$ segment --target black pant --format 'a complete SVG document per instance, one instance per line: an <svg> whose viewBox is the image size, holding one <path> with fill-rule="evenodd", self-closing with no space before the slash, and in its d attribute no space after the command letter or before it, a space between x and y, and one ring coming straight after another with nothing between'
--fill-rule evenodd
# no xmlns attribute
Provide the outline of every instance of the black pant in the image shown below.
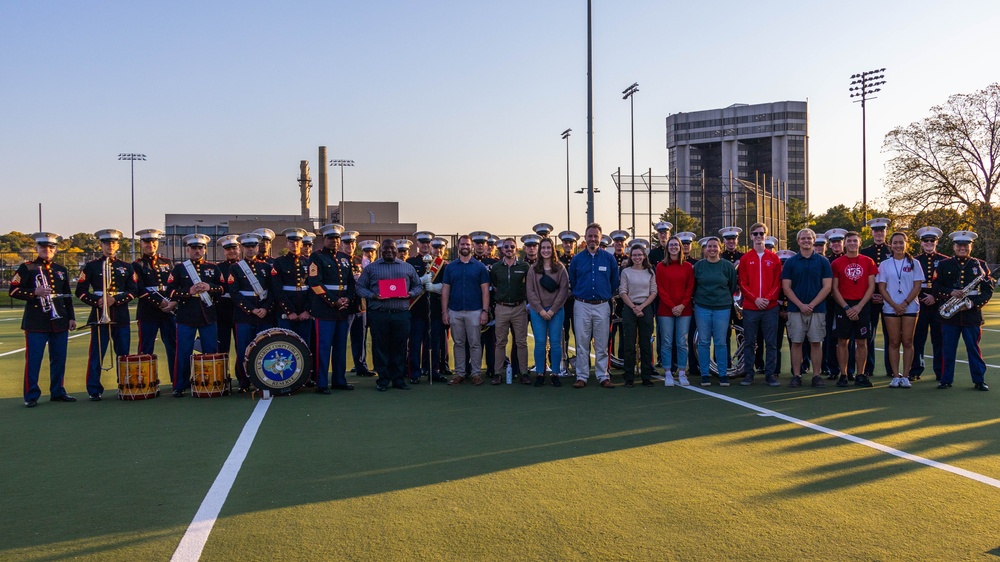
<svg viewBox="0 0 1000 562"><path fill-rule="evenodd" d="M379 374L378 385L387 386L390 382L395 385L404 384L407 370L406 363L407 340L410 330L410 314L408 310L393 312L386 311L368 310L367 315L368 323L372 332L372 340L373 362L376 370Z"/></svg>
<svg viewBox="0 0 1000 562"><path fill-rule="evenodd" d="M623 341L621 351L624 363L624 377L626 381L633 382L636 363L636 346L638 342L642 380L649 380L652 376L652 350L651 339L655 323L655 308L651 305L643 310L643 316L638 318L631 308L623 308L622 331Z"/></svg>

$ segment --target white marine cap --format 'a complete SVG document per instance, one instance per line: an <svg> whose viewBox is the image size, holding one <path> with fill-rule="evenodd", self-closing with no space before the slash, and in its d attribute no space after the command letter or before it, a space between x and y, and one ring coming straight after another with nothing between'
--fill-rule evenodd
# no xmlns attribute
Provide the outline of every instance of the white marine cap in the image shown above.
<svg viewBox="0 0 1000 562"><path fill-rule="evenodd" d="M343 230L341 236L341 240L344 242L355 242L358 238L360 234L358 231L350 230Z"/></svg>
<svg viewBox="0 0 1000 562"><path fill-rule="evenodd" d="M688 244L692 243L695 239L697 237L695 233L689 231L685 231L676 234L677 238L683 243L687 243Z"/></svg>
<svg viewBox="0 0 1000 562"><path fill-rule="evenodd" d="M660 232L669 231L673 229L672 223L665 221L660 221L654 225L655 231Z"/></svg>
<svg viewBox="0 0 1000 562"><path fill-rule="evenodd" d="M764 240L765 247L769 247L773 248L778 246L778 239L774 236L767 236Z"/></svg>
<svg viewBox="0 0 1000 562"><path fill-rule="evenodd" d="M275 234L273 230L266 228L259 228L253 231L253 233L258 235L262 241L273 241L275 237Z"/></svg>
<svg viewBox="0 0 1000 562"><path fill-rule="evenodd" d="M722 238L737 238L742 231L742 228L734 226L729 226L721 228L718 232Z"/></svg>
<svg viewBox="0 0 1000 562"><path fill-rule="evenodd" d="M302 239L303 245L313 245L315 237L316 237L316 233L310 232L306 232Z"/></svg>
<svg viewBox="0 0 1000 562"><path fill-rule="evenodd" d="M874 218L868 221L867 220L867 224L872 230L881 229L885 229L891 224L891 220L887 218Z"/></svg>
<svg viewBox="0 0 1000 562"><path fill-rule="evenodd" d="M711 240L715 240L718 241L718 237L712 236L707 236L698 240L699 245L703 247L706 246L707 242Z"/></svg>
<svg viewBox="0 0 1000 562"><path fill-rule="evenodd" d="M94 234L97 239L101 241L117 241L121 239L123 235L122 231L115 229L103 229L98 231Z"/></svg>
<svg viewBox="0 0 1000 562"><path fill-rule="evenodd" d="M184 245L193 247L198 246L206 247L211 241L211 238L205 234L197 233L193 233L195 234L190 234L182 238Z"/></svg>
<svg viewBox="0 0 1000 562"><path fill-rule="evenodd" d="M780 250L776 253L780 260L784 261L793 256L797 254L795 251L785 249L787 250Z"/></svg>
<svg viewBox="0 0 1000 562"><path fill-rule="evenodd" d="M372 240L364 240L359 243L359 246L362 251L377 251L380 245L378 241Z"/></svg>
<svg viewBox="0 0 1000 562"><path fill-rule="evenodd" d="M159 240L165 233L159 229L144 229L136 232L135 235L142 241Z"/></svg>
<svg viewBox="0 0 1000 562"><path fill-rule="evenodd" d="M490 246L496 246L500 241L499 237L495 235L491 235L487 240L487 244Z"/></svg>
<svg viewBox="0 0 1000 562"><path fill-rule="evenodd" d="M217 244L222 247L225 248L232 246L238 246L239 242L238 240L239 236L235 234L229 234L221 237L217 239Z"/></svg>
<svg viewBox="0 0 1000 562"><path fill-rule="evenodd" d="M448 240L440 237L436 237L431 240L432 247L438 248L442 248L448 245Z"/></svg>
<svg viewBox="0 0 1000 562"><path fill-rule="evenodd" d="M248 246L255 246L259 244L260 240L260 235L254 232L250 232L252 233L247 233L240 236L238 240L241 245Z"/></svg>
<svg viewBox="0 0 1000 562"><path fill-rule="evenodd" d="M978 238L978 234L971 231L963 230L961 231L956 231L949 234L949 236L955 244L968 244Z"/></svg>
<svg viewBox="0 0 1000 562"><path fill-rule="evenodd" d="M920 239L933 236L935 239L939 239L943 235L943 231L941 229L934 226L926 226L919 228L916 232L916 236Z"/></svg>
<svg viewBox="0 0 1000 562"><path fill-rule="evenodd" d="M344 226L337 224L327 224L320 227L320 234L328 238L336 238L340 239L342 237Z"/></svg>
<svg viewBox="0 0 1000 562"><path fill-rule="evenodd" d="M580 239L580 235L574 231L568 230L564 230L558 234L558 238L564 242L569 241L575 242Z"/></svg>
<svg viewBox="0 0 1000 562"><path fill-rule="evenodd" d="M819 233L818 235L817 233L814 241L814 245L824 245L828 242L826 238L825 233Z"/></svg>
<svg viewBox="0 0 1000 562"><path fill-rule="evenodd" d="M54 246L58 244L60 237L58 234L47 232L38 232L29 236L39 245L50 246Z"/></svg>
<svg viewBox="0 0 1000 562"><path fill-rule="evenodd" d="M531 228L538 236L543 237L547 237L554 229L553 225L546 223L538 223Z"/></svg>
<svg viewBox="0 0 1000 562"><path fill-rule="evenodd" d="M434 233L427 231L418 231L413 234L413 236L418 242L425 243L430 243L434 238Z"/></svg>
<svg viewBox="0 0 1000 562"><path fill-rule="evenodd" d="M520 238L522 245L536 245L540 244L541 236L537 234L527 234Z"/></svg>
<svg viewBox="0 0 1000 562"><path fill-rule="evenodd" d="M613 241L609 235L603 235L599 242L599 246L601 247L605 247L605 248L611 245L612 245Z"/></svg>
<svg viewBox="0 0 1000 562"><path fill-rule="evenodd" d="M491 233L484 231L472 231L469 235L473 242L478 243L487 243Z"/></svg>
<svg viewBox="0 0 1000 562"><path fill-rule="evenodd" d="M628 239L630 235L627 231L623 230L615 230L609 233L609 237L614 241L624 241Z"/></svg>
<svg viewBox="0 0 1000 562"><path fill-rule="evenodd" d="M282 236L289 240L300 240L308 233L304 229L296 227L294 228L287 228L282 231Z"/></svg>
<svg viewBox="0 0 1000 562"><path fill-rule="evenodd" d="M412 245L412 241L405 239L398 239L394 241L396 242L397 249L401 249L405 248L406 250L410 249Z"/></svg>
<svg viewBox="0 0 1000 562"><path fill-rule="evenodd" d="M642 247L644 251L648 252L650 244L646 239L640 238L634 238L629 244L630 249L637 245Z"/></svg>
<svg viewBox="0 0 1000 562"><path fill-rule="evenodd" d="M842 240L845 239L848 232L846 229L840 228L834 228L826 231L824 235L828 241Z"/></svg>

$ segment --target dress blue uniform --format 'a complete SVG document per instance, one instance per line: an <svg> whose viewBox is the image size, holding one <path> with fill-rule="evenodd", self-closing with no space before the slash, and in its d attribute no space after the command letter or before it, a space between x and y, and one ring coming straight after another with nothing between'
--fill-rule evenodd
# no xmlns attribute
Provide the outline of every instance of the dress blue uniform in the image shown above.
<svg viewBox="0 0 1000 562"><path fill-rule="evenodd" d="M937 302L930 305L924 304L923 300L928 296L933 296L933 283L940 263L949 258L946 255L933 251L923 253L913 258L919 262L923 270L925 279L918 297L920 301L920 308L913 338L914 356L908 374L911 380L920 378L925 368L924 353L925 346L929 332L932 348L932 367L936 380L940 381L943 374L944 366L942 350L942 330ZM923 227L915 232L922 242L936 242L942 233L939 228L931 227Z"/></svg>
<svg viewBox="0 0 1000 562"><path fill-rule="evenodd" d="M25 351L26 361L23 384L24 403L28 407L34 407L42 394L38 383L41 366L46 346L49 350L49 392L51 401L76 401L73 397L67 395L64 385L65 366L67 353L68 335L71 321L76 323L68 273L64 267L40 256L33 261L21 264L10 283L9 294L12 298L26 301L21 327L25 334ZM52 233L37 233L32 236L40 247L52 248L53 256L59 236ZM35 294L37 286L36 278L42 276L52 292L46 299Z"/></svg>
<svg viewBox="0 0 1000 562"><path fill-rule="evenodd" d="M271 271L271 289L279 314L278 327L291 330L300 336L312 350L312 331L315 323L308 317L310 294L308 283L308 257L290 252L275 259ZM298 228L283 230L283 235L290 241L301 240L307 231ZM307 319L290 319L289 315L299 315L307 313Z"/></svg>
<svg viewBox="0 0 1000 562"><path fill-rule="evenodd" d="M340 390L353 390L353 385L348 384L346 377L347 341L349 327L350 303L356 298L355 283L351 263L346 254L336 251L342 232L342 226L330 224L320 228L325 241L324 247L311 255L308 270L308 284L313 294L311 312L315 325L315 352L318 393L328 394L331 387Z"/></svg>
<svg viewBox="0 0 1000 562"><path fill-rule="evenodd" d="M229 293L225 290L216 301L218 351L229 354L235 335L234 312L235 306ZM231 258L227 255L226 259L217 263L221 278L225 280L229 278L230 271L240 259L239 257ZM221 238L216 242L227 252L239 247L238 235L231 234Z"/></svg>
<svg viewBox="0 0 1000 562"><path fill-rule="evenodd" d="M169 298L179 303L175 310L177 325L177 344L173 382L173 395L180 398L190 386L191 370L191 356L194 350L194 344L196 333L200 338L203 353L217 353L217 324L216 307L205 302L200 293L192 295L191 290L194 282L187 270L186 263L190 263L201 281L208 285L207 295L216 298L222 294L224 282L216 265L199 258L176 264L168 279L167 287ZM203 234L193 234L184 237L183 242L191 248L205 248L211 239Z"/></svg>
<svg viewBox="0 0 1000 562"><path fill-rule="evenodd" d="M171 380L173 380L174 365L176 349L176 323L173 313L165 311L160 307L168 300L166 290L167 280L173 267L171 259L154 253L148 255L144 254L132 264L137 278L138 302L136 312L139 339L138 354L150 354L154 352L156 338L158 332L164 346ZM158 241L164 233L156 229L146 229L136 233L142 242Z"/></svg>
<svg viewBox="0 0 1000 562"><path fill-rule="evenodd" d="M273 298L268 290L271 265L264 261L257 259L256 248L260 238L252 232L239 237L239 243L243 245L245 257L243 261L258 284L256 291L253 282L239 262L231 266L226 281L227 293L234 305L234 314L233 318L236 337L236 374L241 393L247 391L250 386L250 381L244 366L246 350L255 337L261 332L272 327L270 312L273 305ZM266 312L263 319L252 311L262 309Z"/></svg>
<svg viewBox="0 0 1000 562"><path fill-rule="evenodd" d="M83 303L93 307L88 318L88 324L91 328L91 340L88 355L88 365L86 377L87 391L92 401L100 401L105 387L101 383L102 365L110 340L118 357L129 354L130 344L130 315L128 304L137 294L136 282L137 278L133 267L125 261L106 255L85 265L78 280L75 294ZM102 248L112 243L116 246L122 235L121 231L105 228L94 235L102 242ZM108 317L110 324L100 322L104 312L98 301L107 296L115 300L108 308ZM104 271L109 267L111 274L105 284ZM106 283L108 295L103 291Z"/></svg>

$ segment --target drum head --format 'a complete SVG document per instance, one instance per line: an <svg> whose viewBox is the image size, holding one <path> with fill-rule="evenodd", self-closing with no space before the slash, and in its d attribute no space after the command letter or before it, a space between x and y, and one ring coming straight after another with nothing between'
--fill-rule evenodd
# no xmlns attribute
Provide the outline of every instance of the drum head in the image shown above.
<svg viewBox="0 0 1000 562"><path fill-rule="evenodd" d="M257 338L248 348L244 365L247 373L257 388L261 390L268 390L275 395L291 394L303 385L310 377L312 366L312 358L311 353L304 341L293 332L285 330L276 330Z"/></svg>

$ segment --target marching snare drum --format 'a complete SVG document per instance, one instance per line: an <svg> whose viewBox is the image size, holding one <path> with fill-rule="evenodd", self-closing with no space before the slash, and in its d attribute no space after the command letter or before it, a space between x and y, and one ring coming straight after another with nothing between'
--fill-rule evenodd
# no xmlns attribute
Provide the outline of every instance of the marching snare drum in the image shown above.
<svg viewBox="0 0 1000 562"><path fill-rule="evenodd" d="M159 383L157 365L157 356L153 354L140 354L138 355L126 355L118 358L118 399L123 400L141 400L154 398L159 395L158 388Z"/></svg>
<svg viewBox="0 0 1000 562"><path fill-rule="evenodd" d="M212 354L198 354L192 355L191 362L192 368L191 381L192 397L217 397L229 394L231 389L231 379L229 375L228 353L216 353Z"/></svg>
<svg viewBox="0 0 1000 562"><path fill-rule="evenodd" d="M245 370L257 389L270 391L273 395L286 395L294 392L304 385L311 375L312 363L311 351L305 341L293 331L280 328L272 328L261 332L247 348L244 363Z"/></svg>

